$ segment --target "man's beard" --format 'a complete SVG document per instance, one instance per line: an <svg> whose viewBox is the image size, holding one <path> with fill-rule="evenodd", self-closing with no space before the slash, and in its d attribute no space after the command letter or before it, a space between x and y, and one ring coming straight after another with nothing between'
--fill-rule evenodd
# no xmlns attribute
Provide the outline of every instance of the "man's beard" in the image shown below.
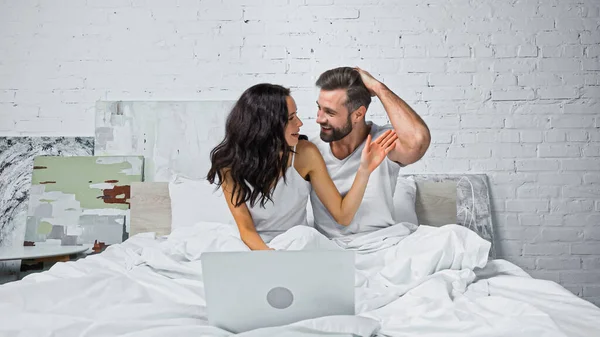
<svg viewBox="0 0 600 337"><path fill-rule="evenodd" d="M352 130L352 124L349 115L346 125L340 128L331 128L331 132L329 133L325 133L321 130L320 134L320 138L325 142L329 142L338 141L342 139L349 134ZM323 126L325 125L320 125Z"/></svg>

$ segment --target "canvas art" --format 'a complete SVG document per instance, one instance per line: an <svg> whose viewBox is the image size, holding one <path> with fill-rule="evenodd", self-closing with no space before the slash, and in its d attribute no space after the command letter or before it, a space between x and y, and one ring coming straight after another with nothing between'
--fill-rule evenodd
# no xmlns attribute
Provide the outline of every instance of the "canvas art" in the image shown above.
<svg viewBox="0 0 600 337"><path fill-rule="evenodd" d="M0 247L10 247L16 245L23 245L25 233L27 209L34 158L41 155L60 156L80 156L93 154L94 138L90 137L0 137ZM6 271L18 270L19 262L0 262L0 274Z"/></svg>
<svg viewBox="0 0 600 337"><path fill-rule="evenodd" d="M226 119L235 102L231 101L148 102L104 101L96 104L95 155L141 155L145 158L144 173L145 181L169 181L174 175L178 174L197 179L205 178L210 166L210 152L224 137Z"/></svg>
<svg viewBox="0 0 600 337"><path fill-rule="evenodd" d="M35 158L34 162L25 238L27 241L44 242L52 240L61 245L92 244L96 241L111 244L119 243L125 240L128 234L130 187L132 182L142 182L143 156L91 156L59 157L41 156Z"/></svg>

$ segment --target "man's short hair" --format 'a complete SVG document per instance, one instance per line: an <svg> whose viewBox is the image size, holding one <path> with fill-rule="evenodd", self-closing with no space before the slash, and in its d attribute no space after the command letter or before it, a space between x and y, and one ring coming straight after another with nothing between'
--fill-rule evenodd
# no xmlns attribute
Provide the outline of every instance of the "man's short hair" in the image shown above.
<svg viewBox="0 0 600 337"><path fill-rule="evenodd" d="M350 67L338 67L340 68L331 69L321 74L316 82L316 86L325 91L331 91L341 89L347 89L347 97L345 105L349 112L351 113L363 105L367 110L371 101L371 96L368 90L364 84L358 71Z"/></svg>

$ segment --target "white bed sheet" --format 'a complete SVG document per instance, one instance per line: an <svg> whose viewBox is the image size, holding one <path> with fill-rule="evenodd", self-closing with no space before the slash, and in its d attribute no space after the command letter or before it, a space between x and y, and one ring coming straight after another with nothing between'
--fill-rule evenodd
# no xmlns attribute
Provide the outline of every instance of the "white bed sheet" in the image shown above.
<svg viewBox="0 0 600 337"><path fill-rule="evenodd" d="M303 321L286 326L253 330L239 336L317 336L327 332L329 336L553 336L600 336L600 309L572 294L554 282L533 279L515 265L503 260L486 261L490 244L466 228L452 224L438 228L404 223L349 241L329 241L309 227L296 227L273 240L270 245L279 249L352 249L357 251L356 303L357 315L328 317ZM120 245L111 246L103 253L72 262L58 263L46 272L30 275L23 280L0 286L0 336L230 336L229 332L207 325L200 257L206 251L247 250L234 226L201 222L197 226L176 230L166 238L157 238L151 233L138 234Z"/></svg>

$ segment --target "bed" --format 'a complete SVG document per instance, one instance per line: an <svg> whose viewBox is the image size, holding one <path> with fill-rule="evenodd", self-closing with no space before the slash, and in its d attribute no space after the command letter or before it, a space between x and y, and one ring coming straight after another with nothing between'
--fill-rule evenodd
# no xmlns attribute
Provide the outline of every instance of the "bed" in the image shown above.
<svg viewBox="0 0 600 337"><path fill-rule="evenodd" d="M240 334L248 336L600 336L600 309L574 295L556 283L532 278L516 265L494 257L493 229L485 175L406 175L404 181L415 187L413 197L417 223L401 222L377 234L345 243L344 249L356 250L356 315L317 318L284 326L260 329ZM27 276L22 280L0 286L0 336L230 336L229 332L207 325L200 257L204 251L242 250L233 225L200 219L194 223L174 228L176 214L181 206L174 198L172 183L143 182L132 184L130 238L121 244L109 246L103 253L75 261L55 264L49 271ZM310 244L305 231L296 231L273 243L279 249L306 249ZM204 212L220 213L222 205L202 205Z"/></svg>

